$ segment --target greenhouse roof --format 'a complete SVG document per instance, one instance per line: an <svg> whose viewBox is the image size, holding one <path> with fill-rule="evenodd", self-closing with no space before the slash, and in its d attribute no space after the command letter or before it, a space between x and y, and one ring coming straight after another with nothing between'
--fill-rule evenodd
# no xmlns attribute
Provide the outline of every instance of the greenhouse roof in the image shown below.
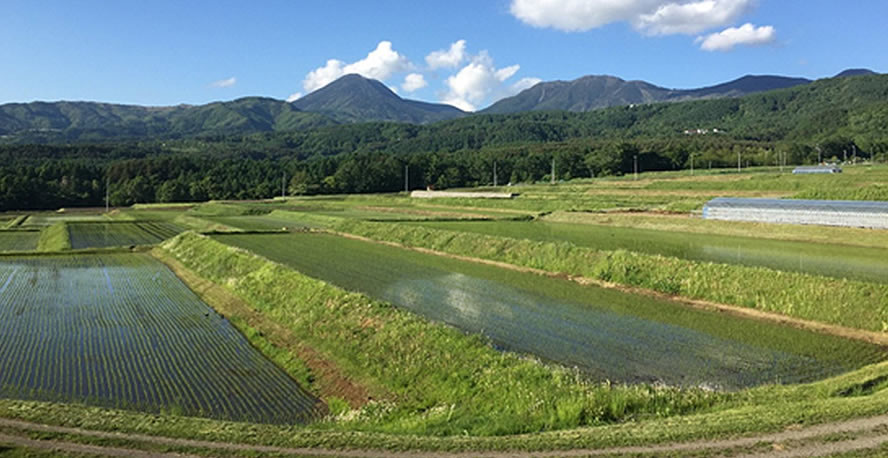
<svg viewBox="0 0 888 458"><path fill-rule="evenodd" d="M752 198L716 198L709 201L705 206L711 208L736 208L789 210L826 211L868 213L884 213L888 216L888 202L868 201L822 200L780 199Z"/></svg>

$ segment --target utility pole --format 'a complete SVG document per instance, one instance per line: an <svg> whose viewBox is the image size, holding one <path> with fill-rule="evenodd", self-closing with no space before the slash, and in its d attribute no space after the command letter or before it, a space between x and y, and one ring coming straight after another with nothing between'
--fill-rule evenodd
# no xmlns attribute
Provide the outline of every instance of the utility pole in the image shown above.
<svg viewBox="0 0 888 458"><path fill-rule="evenodd" d="M493 163L493 186L496 187L497 187L497 165L495 160Z"/></svg>
<svg viewBox="0 0 888 458"><path fill-rule="evenodd" d="M282 180L281 197L284 198L286 197L286 174L285 171L282 175Z"/></svg>
<svg viewBox="0 0 888 458"><path fill-rule="evenodd" d="M822 150L819 144L818 146L817 144L816 148L818 152L818 164L822 164L823 160L822 159Z"/></svg>
<svg viewBox="0 0 888 458"><path fill-rule="evenodd" d="M853 158L853 162L856 163L856 144L852 144Z"/></svg>
<svg viewBox="0 0 888 458"><path fill-rule="evenodd" d="M741 172L742 165L741 162L741 154L739 150L738 149L737 156L737 169L738 173Z"/></svg>
<svg viewBox="0 0 888 458"><path fill-rule="evenodd" d="M847 161L847 149L843 149L843 163L846 163Z"/></svg>
<svg viewBox="0 0 888 458"><path fill-rule="evenodd" d="M106 194L105 198L106 208L106 212L107 214L110 210L110 175L106 177Z"/></svg>
<svg viewBox="0 0 888 458"><path fill-rule="evenodd" d="M553 157L551 164L551 184L554 185L555 183L555 175L556 171L555 166L555 160Z"/></svg>
<svg viewBox="0 0 888 458"><path fill-rule="evenodd" d="M405 165L405 170L404 174L405 178L405 192L409 192L409 165Z"/></svg>
<svg viewBox="0 0 888 458"><path fill-rule="evenodd" d="M692 153L690 156L690 165L691 175L694 175L694 156Z"/></svg>
<svg viewBox="0 0 888 458"><path fill-rule="evenodd" d="M637 154L635 155L633 155L634 165L634 179L637 180L638 178L638 167Z"/></svg>

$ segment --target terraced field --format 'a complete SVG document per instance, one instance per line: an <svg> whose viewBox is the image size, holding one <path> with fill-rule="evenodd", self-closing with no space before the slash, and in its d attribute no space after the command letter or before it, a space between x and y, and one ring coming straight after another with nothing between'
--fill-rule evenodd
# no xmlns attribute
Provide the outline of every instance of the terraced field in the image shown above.
<svg viewBox="0 0 888 458"><path fill-rule="evenodd" d="M6 257L0 260L0 398L70 402L106 407L181 414L260 423L300 423L311 416L318 402L286 374L253 348L235 328L201 301L164 265L145 254L130 254L27 256Z"/></svg>
<svg viewBox="0 0 888 458"><path fill-rule="evenodd" d="M72 248L75 249L154 244L174 236L184 230L179 225L163 221L142 221L140 222L112 222L68 223L68 229Z"/></svg>
<svg viewBox="0 0 888 458"><path fill-rule="evenodd" d="M700 261L766 267L780 270L883 283L888 282L888 248L881 248L770 240L755 238L619 227L539 221L531 222L504 221L500 222L468 221L464 222L417 222L412 224L442 229L531 240L569 242L576 245L603 250L616 250L620 249Z"/></svg>
<svg viewBox="0 0 888 458"><path fill-rule="evenodd" d="M593 379L635 382L660 382L672 385L738 388L768 383L788 383L809 381L844 372L885 358L885 351L877 346L812 333L774 324L734 318L715 313L694 310L661 300L582 285L559 279L549 278L322 234L240 235L213 236L222 242L244 248L341 287L363 292L434 320L449 323L469 333L487 335L499 348L531 354L569 366L576 366Z"/></svg>
<svg viewBox="0 0 888 458"><path fill-rule="evenodd" d="M11 230L9 231L0 231L0 251L28 251L36 249L37 244L40 234L38 231L27 231Z"/></svg>

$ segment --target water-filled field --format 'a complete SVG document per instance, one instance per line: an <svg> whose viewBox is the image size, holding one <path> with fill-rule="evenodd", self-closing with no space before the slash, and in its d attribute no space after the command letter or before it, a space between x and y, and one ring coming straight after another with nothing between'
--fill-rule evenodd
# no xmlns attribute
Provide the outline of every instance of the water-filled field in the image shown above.
<svg viewBox="0 0 888 458"><path fill-rule="evenodd" d="M115 246L146 245L157 243L180 233L184 229L172 223L159 221L147 222L139 222L68 223L68 227L72 249L111 247Z"/></svg>
<svg viewBox="0 0 888 458"><path fill-rule="evenodd" d="M0 231L0 251L28 251L36 249L40 235L40 231L32 231L11 230L7 231Z"/></svg>
<svg viewBox="0 0 888 458"><path fill-rule="evenodd" d="M663 255L693 260L766 267L781 270L876 282L888 282L888 249L760 239L741 237L618 227L538 221L531 222L511 221L495 222L475 221L471 222L436 222L408 223L442 229L541 241L562 241L602 250L624 249L643 253Z"/></svg>
<svg viewBox="0 0 888 458"><path fill-rule="evenodd" d="M185 286L166 266L144 254L108 254L71 256L7 257L0 260L0 397L83 403L105 407L170 412L232 420L271 423L301 422L318 401L302 389L292 378L264 357L225 319L218 315Z"/></svg>
<svg viewBox="0 0 888 458"><path fill-rule="evenodd" d="M885 358L885 350L868 344L818 334L765 322L753 321L688 308L666 301L578 284L569 281L518 272L329 235L307 234L239 234L214 236L222 242L245 248L320 279L387 301L437 321L446 322L470 333L482 333L503 349L533 354L568 366L575 366L595 380L644 381L686 386L704 385L731 389L767 383L786 383L808 381L847 371Z"/></svg>

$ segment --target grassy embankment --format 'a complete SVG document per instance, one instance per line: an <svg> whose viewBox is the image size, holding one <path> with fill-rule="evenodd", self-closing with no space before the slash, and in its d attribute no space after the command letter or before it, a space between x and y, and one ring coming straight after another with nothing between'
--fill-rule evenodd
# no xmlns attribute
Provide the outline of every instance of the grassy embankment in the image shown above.
<svg viewBox="0 0 888 458"><path fill-rule="evenodd" d="M748 308L813 321L880 333L888 330L888 285L836 279L764 268L693 261L655 255L648 255L621 250L601 251L564 242L558 243L525 240L441 230L413 226L343 220L327 217L323 219L306 214L291 214L294 221L321 222L333 230L385 241L458 255L486 259L551 272L560 272L627 286L647 289L666 294ZM275 212L278 217L286 216L285 212Z"/></svg>
<svg viewBox="0 0 888 458"><path fill-rule="evenodd" d="M71 249L71 244L67 224L63 222L59 222L47 227L42 230L37 246L37 251L47 252L62 251Z"/></svg>

